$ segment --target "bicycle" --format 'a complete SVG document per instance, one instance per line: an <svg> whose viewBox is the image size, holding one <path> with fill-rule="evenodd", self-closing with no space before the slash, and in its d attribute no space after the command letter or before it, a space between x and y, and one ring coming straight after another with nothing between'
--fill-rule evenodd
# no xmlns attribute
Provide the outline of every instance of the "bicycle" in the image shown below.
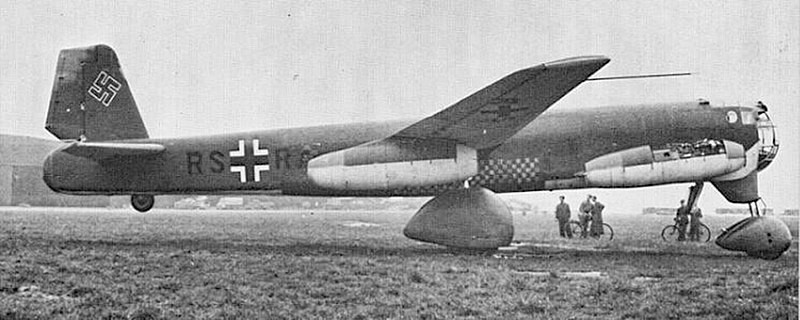
<svg viewBox="0 0 800 320"><path fill-rule="evenodd" d="M607 223L603 223L603 234L599 235L599 239L604 240L613 240L614 234L613 228ZM582 227L579 221L575 220L571 220L569 223L574 237L580 237ZM589 221L587 227L587 234L591 237L591 231L589 230L591 225L591 221Z"/></svg>
<svg viewBox="0 0 800 320"><path fill-rule="evenodd" d="M676 223L667 226L662 229L661 236L664 241L677 241L679 234L679 229L676 220ZM710 228L701 222L698 228L698 237L699 241L705 242L709 241L711 237L711 233ZM686 232L685 236L687 241L689 240L689 232L690 228L687 224L686 228Z"/></svg>

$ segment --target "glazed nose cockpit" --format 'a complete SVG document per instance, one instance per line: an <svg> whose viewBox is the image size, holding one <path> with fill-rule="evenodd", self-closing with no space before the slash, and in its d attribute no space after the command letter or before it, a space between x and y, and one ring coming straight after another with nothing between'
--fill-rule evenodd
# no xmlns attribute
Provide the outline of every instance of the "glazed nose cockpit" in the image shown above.
<svg viewBox="0 0 800 320"><path fill-rule="evenodd" d="M775 126L767 113L767 108L760 100L756 106L759 110L758 113L757 128L761 147L759 151L757 170L760 171L767 167L774 159L777 154L779 147L775 131Z"/></svg>

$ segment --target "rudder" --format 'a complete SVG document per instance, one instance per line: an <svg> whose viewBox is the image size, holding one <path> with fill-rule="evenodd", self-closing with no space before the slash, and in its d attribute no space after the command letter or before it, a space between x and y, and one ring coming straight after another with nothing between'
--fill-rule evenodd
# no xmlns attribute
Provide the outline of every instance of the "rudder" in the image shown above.
<svg viewBox="0 0 800 320"><path fill-rule="evenodd" d="M60 52L45 128L59 139L74 139L88 141L102 141L127 139L148 138L147 132L125 78L121 70L119 62L113 49L105 45L97 45L89 47L65 49Z"/></svg>

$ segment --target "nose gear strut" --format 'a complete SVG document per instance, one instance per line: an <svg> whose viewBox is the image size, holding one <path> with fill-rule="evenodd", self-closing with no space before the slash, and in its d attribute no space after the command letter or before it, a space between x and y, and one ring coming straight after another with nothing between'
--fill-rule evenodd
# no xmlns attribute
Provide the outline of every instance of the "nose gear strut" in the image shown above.
<svg viewBox="0 0 800 320"><path fill-rule="evenodd" d="M704 182L700 181L702 182L696 182L695 185L690 187L689 192L689 196L687 200L687 208L693 208L695 205L702 191L704 186Z"/></svg>

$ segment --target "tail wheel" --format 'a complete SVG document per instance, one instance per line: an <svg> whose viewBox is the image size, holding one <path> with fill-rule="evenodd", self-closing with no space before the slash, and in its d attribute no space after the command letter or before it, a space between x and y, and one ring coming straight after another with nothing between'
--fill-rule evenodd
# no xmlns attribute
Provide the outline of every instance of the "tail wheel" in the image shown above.
<svg viewBox="0 0 800 320"><path fill-rule="evenodd" d="M661 233L661 236L664 241L668 241L675 242L677 241L679 235L679 231L677 227L673 225L669 225L664 228Z"/></svg>
<svg viewBox="0 0 800 320"><path fill-rule="evenodd" d="M150 195L141 195L137 194L131 196L131 203L134 209L140 212L145 212L149 210L153 207L154 203L154 196Z"/></svg>

